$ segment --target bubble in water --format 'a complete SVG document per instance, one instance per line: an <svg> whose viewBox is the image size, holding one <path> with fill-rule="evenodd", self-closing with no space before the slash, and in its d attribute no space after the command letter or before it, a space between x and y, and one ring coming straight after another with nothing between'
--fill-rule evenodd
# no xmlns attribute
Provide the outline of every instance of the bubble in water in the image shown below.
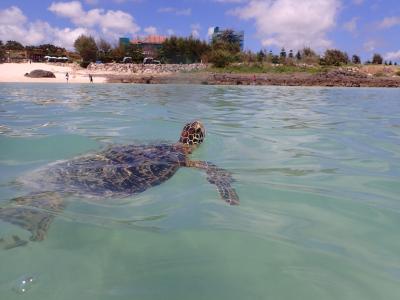
<svg viewBox="0 0 400 300"><path fill-rule="evenodd" d="M14 291L20 294L24 294L25 293L30 289L32 288L32 287L37 281L36 277L31 275L25 275L17 280L13 288Z"/></svg>

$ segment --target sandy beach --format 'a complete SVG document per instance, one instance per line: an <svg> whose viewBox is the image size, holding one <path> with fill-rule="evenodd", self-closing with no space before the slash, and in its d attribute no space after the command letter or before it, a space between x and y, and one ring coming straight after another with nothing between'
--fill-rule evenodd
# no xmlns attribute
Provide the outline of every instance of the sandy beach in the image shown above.
<svg viewBox="0 0 400 300"><path fill-rule="evenodd" d="M52 83L66 83L66 79L65 76L68 71L69 74L69 83L89 83L89 75L89 71L81 68L74 64L61 65L42 63L4 63L0 65L0 82L9 82ZM53 72L56 78L30 78L23 75L36 69L40 69ZM104 72L100 74L96 72L90 72L92 74L94 83L106 83L106 78Z"/></svg>

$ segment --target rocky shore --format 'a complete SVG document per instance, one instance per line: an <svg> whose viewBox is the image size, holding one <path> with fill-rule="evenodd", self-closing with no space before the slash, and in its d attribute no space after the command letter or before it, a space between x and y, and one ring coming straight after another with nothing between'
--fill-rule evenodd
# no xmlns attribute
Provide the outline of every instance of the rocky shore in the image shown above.
<svg viewBox="0 0 400 300"><path fill-rule="evenodd" d="M134 74L136 75L149 74L155 75L172 74L184 72L193 72L207 69L207 64L149 64L125 64L115 63L97 64L91 63L87 68L88 71L93 72L110 72L118 74Z"/></svg>
<svg viewBox="0 0 400 300"><path fill-rule="evenodd" d="M295 73L268 73L246 74L224 73L213 73L205 71L190 73L173 72L157 73L126 74L110 75L107 76L107 82L116 83L135 83L158 84L193 84L226 85L268 85L291 86L324 86L331 87L335 86L342 87L400 87L400 76L376 76L348 70L336 69L329 72L312 74L303 72Z"/></svg>

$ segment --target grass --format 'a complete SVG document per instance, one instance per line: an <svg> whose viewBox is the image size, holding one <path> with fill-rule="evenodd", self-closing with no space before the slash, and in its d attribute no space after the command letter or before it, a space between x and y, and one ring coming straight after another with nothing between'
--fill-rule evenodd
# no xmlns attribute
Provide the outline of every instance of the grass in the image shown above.
<svg viewBox="0 0 400 300"><path fill-rule="evenodd" d="M252 73L250 74L259 73L297 73L295 72L309 73L313 74L323 72L327 72L330 68L323 66L302 66L280 65L253 64L244 64L240 65L232 65L222 68L218 68L212 67L208 69L208 71L218 73Z"/></svg>

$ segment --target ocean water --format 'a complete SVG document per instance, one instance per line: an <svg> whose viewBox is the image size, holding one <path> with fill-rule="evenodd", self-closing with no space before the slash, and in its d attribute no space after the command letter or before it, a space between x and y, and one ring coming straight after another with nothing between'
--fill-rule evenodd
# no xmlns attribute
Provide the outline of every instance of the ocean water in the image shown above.
<svg viewBox="0 0 400 300"><path fill-rule="evenodd" d="M0 252L0 299L8 299L165 299L399 299L400 288L400 89L379 89L165 85L128 85L0 84L0 207L5 207L11 198L24 195L28 190L17 179L34 170L55 162L98 151L112 144L141 144L163 141L177 142L183 124L194 119L202 119L207 131L205 142L191 155L195 159L210 161L231 172L236 180L233 184L241 200L240 206L229 206L220 200L216 188L208 183L202 170L182 168L168 181L135 197L103 201L90 201L76 196L54 220L45 240ZM16 226L0 221L0 239L16 235L26 238L30 235Z"/></svg>

